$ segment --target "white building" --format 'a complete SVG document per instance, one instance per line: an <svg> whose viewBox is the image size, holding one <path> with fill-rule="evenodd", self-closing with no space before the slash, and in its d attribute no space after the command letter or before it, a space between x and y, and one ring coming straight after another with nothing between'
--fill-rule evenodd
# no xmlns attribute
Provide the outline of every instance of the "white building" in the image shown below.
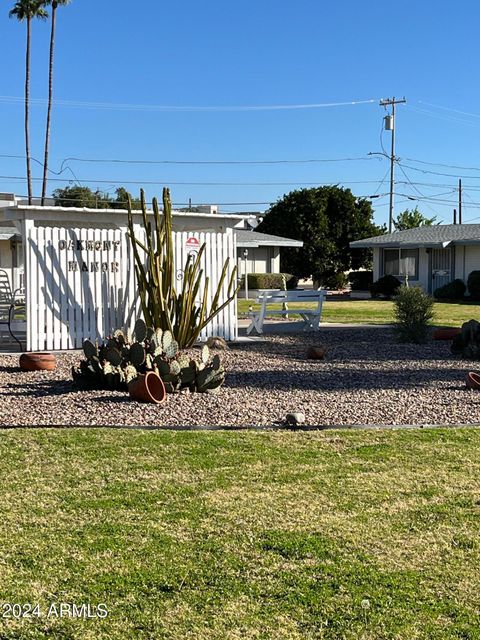
<svg viewBox="0 0 480 640"><path fill-rule="evenodd" d="M436 289L457 279L461 279L466 284L470 273L475 270L480 270L480 224L453 224L427 226L391 233L356 241L350 243L351 248L373 248L373 277L374 281L384 275L390 274L403 279L407 267L409 284L420 285L426 292L433 294Z"/></svg>

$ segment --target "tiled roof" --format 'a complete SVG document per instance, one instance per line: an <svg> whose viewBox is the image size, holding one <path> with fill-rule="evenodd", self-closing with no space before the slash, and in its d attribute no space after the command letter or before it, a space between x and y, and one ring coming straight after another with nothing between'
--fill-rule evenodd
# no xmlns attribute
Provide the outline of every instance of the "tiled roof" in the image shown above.
<svg viewBox="0 0 480 640"><path fill-rule="evenodd" d="M423 226L412 229L382 235L352 242L349 244L353 248L362 248L408 246L438 247L452 244L480 244L480 224L462 224L452 225L441 225Z"/></svg>
<svg viewBox="0 0 480 640"><path fill-rule="evenodd" d="M269 246L300 247L304 246L302 241L282 237L264 233L240 229L233 229L236 235L238 247L250 247Z"/></svg>

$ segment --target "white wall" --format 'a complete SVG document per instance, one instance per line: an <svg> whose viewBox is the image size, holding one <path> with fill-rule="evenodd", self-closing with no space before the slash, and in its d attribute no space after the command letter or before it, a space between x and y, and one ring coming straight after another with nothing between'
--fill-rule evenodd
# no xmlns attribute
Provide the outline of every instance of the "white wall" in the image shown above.
<svg viewBox="0 0 480 640"><path fill-rule="evenodd" d="M280 247L259 247L257 248L248 248L247 267L248 273L280 273ZM244 248L240 247L237 251L237 267L240 275L244 275L245 267L245 261L243 257Z"/></svg>
<svg viewBox="0 0 480 640"><path fill-rule="evenodd" d="M475 246L464 246L465 254L464 262L462 257L462 269L458 273L463 274L458 276L462 278L466 284L470 273L475 270L480 270L480 246ZM458 250L461 248L457 248L458 253L463 253Z"/></svg>

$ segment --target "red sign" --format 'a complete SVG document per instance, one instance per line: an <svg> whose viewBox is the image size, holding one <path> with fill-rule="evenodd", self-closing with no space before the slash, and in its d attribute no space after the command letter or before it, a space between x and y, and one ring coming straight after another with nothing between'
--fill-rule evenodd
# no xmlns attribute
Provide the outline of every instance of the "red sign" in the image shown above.
<svg viewBox="0 0 480 640"><path fill-rule="evenodd" d="M200 243L198 239L192 236L192 237L187 238L186 242L185 243L185 247L187 251L198 251L200 247Z"/></svg>

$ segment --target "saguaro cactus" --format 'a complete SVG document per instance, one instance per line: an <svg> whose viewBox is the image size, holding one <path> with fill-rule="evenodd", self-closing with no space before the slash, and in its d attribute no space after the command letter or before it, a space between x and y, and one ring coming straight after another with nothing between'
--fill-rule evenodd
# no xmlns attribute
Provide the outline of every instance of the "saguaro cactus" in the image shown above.
<svg viewBox="0 0 480 640"><path fill-rule="evenodd" d="M153 223L148 219L144 191L141 190L142 219L146 234L146 243L142 242L135 234L133 218L130 199L128 203L128 234L132 245L135 264L135 269L143 316L147 326L157 329L167 330L172 333L180 348L185 348L194 344L198 338L202 329L222 310L232 302L238 290L236 283L236 267L234 266L229 278L226 299L221 302L220 297L226 279L230 261L226 260L212 301L209 306L209 278L205 277L202 290L203 271L201 267L201 260L206 246L204 242L195 258L189 256L185 264L181 291L177 292L176 287L171 203L169 189L163 188L163 214L159 209L157 199L152 199Z"/></svg>

